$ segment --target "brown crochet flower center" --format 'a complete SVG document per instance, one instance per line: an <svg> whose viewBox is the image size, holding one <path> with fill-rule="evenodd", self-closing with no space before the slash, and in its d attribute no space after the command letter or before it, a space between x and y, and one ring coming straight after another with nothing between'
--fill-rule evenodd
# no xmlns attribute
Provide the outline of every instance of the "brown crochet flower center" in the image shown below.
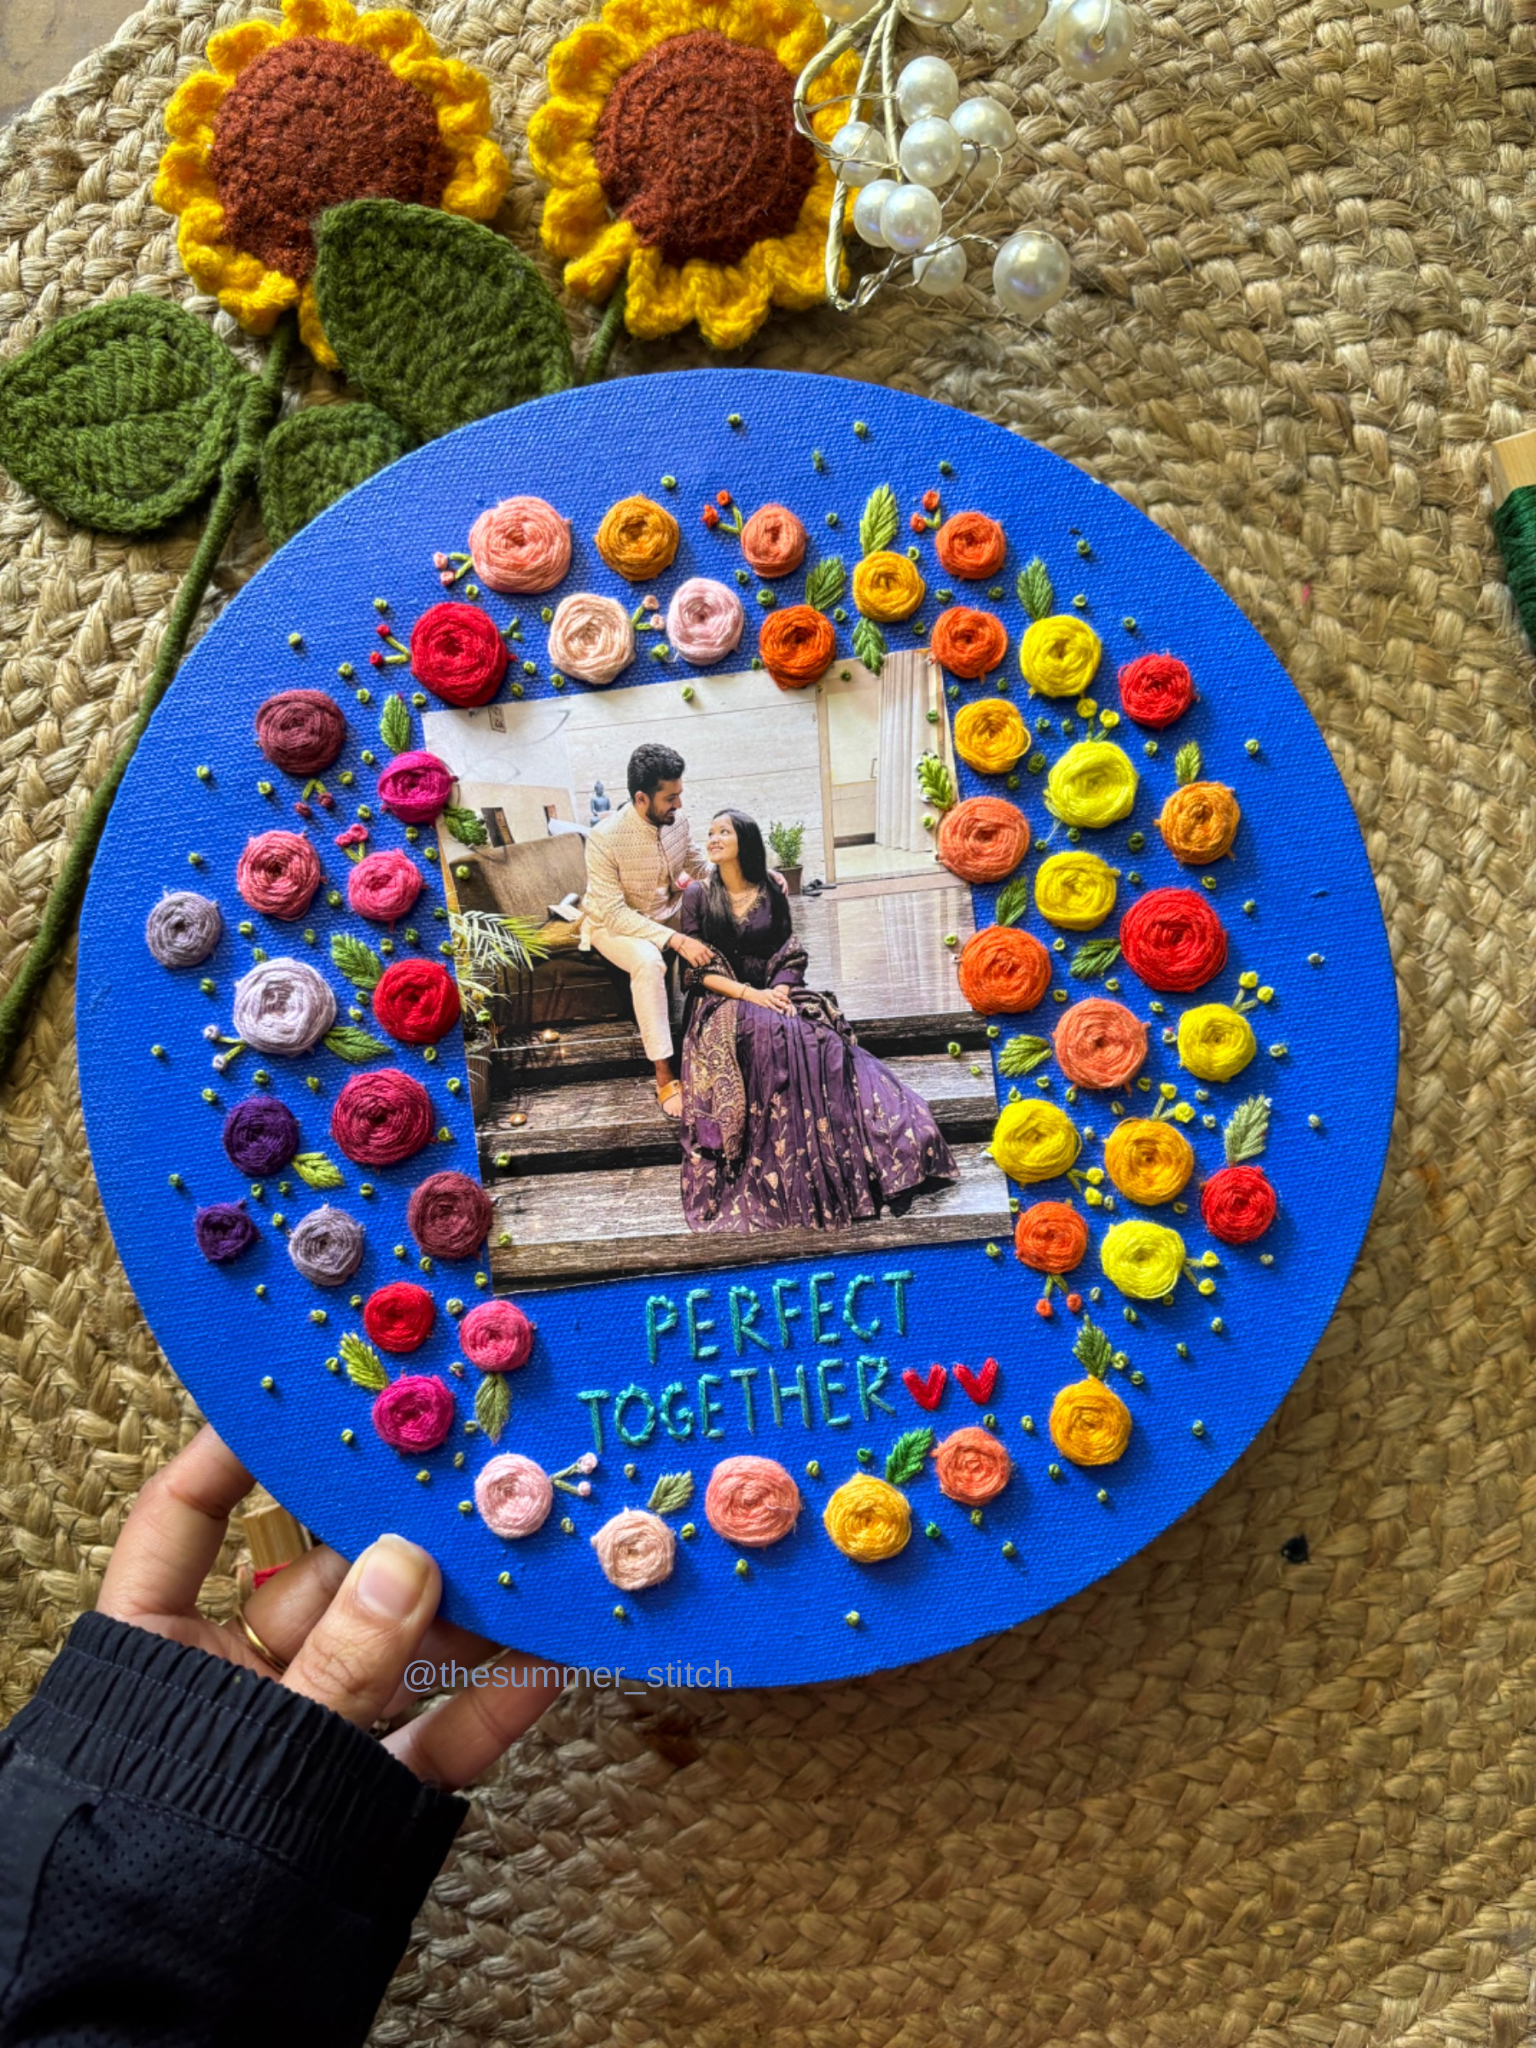
<svg viewBox="0 0 1536 2048"><path fill-rule="evenodd" d="M315 267L313 224L324 209L349 200L375 196L432 206L438 205L453 168L432 107L425 97L368 50L316 37L298 37L277 45L251 64L217 109L211 164L225 214L225 238L269 268L302 283Z"/></svg>
<svg viewBox="0 0 1536 2048"><path fill-rule="evenodd" d="M643 244L660 248L664 261L677 266L691 259L734 264L759 240L787 234L794 226L816 174L817 158L811 141L795 132L792 78L770 52L735 43L717 31L699 29L658 44L621 75L610 94L595 136L598 173L611 207L631 223Z"/></svg>

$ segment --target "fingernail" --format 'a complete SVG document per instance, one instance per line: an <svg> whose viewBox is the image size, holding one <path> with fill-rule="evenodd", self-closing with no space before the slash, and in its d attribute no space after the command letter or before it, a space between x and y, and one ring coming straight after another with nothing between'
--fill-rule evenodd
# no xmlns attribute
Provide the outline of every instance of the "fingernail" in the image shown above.
<svg viewBox="0 0 1536 2048"><path fill-rule="evenodd" d="M416 1608L423 1594L430 1562L425 1550L394 1534L383 1534L367 1553L355 1588L360 1606L383 1619L396 1622L406 1619Z"/></svg>

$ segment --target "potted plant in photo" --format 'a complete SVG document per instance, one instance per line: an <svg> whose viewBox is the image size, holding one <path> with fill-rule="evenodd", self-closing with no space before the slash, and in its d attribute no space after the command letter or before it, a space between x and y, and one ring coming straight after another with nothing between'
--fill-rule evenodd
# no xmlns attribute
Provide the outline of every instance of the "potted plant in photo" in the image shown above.
<svg viewBox="0 0 1536 2048"><path fill-rule="evenodd" d="M806 827L803 822L776 822L771 824L768 833L768 841L789 896L799 896L801 889L802 868L801 864L803 841Z"/></svg>
<svg viewBox="0 0 1536 2048"><path fill-rule="evenodd" d="M472 1108L477 1122L485 1115L489 1104L491 1056L499 1041L498 997L505 997L507 972L530 969L548 951L539 938L539 927L527 919L477 911L450 912L449 923L454 968L463 1006L463 1023Z"/></svg>

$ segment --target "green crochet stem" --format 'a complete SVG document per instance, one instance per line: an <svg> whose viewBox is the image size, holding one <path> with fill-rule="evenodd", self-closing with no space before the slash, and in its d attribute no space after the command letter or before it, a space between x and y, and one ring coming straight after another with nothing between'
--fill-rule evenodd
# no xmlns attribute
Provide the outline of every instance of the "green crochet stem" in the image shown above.
<svg viewBox="0 0 1536 2048"><path fill-rule="evenodd" d="M297 337L294 316L288 315L274 332L262 371L247 392L233 446L224 461L208 521L171 613L135 721L85 810L64 863L51 888L38 931L16 977L0 1004L0 1084L7 1078L39 996L77 918L94 856L117 790L138 743L178 667L210 580L240 510L259 476L262 448L275 418Z"/></svg>
<svg viewBox="0 0 1536 2048"><path fill-rule="evenodd" d="M605 307L602 318L587 349L582 368L582 384L595 383L604 373L615 343L622 329L627 289L627 271L621 275Z"/></svg>

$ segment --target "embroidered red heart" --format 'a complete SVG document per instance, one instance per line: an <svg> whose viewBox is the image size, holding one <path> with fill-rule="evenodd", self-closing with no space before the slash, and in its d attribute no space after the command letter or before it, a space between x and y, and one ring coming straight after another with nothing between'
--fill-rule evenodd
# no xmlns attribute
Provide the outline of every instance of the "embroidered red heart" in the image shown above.
<svg viewBox="0 0 1536 2048"><path fill-rule="evenodd" d="M998 1365L995 1358L987 1358L979 1370L974 1372L963 1363L956 1363L953 1369L955 1377L976 1405L983 1405L989 1400L995 1387L998 1373Z"/></svg>
<svg viewBox="0 0 1536 2048"><path fill-rule="evenodd" d="M948 1376L946 1369L941 1363L935 1362L928 1369L926 1376L919 1374L915 1367L907 1367L902 1374L903 1383L913 1398L922 1409L930 1411L936 1409L941 1399Z"/></svg>

